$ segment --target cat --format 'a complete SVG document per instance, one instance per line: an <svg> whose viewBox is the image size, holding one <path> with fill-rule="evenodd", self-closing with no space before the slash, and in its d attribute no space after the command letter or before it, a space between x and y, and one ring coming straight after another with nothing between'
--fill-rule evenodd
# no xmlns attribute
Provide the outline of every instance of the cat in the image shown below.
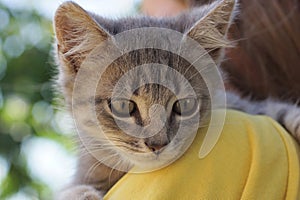
<svg viewBox="0 0 300 200"><path fill-rule="evenodd" d="M167 18L154 18L143 16L131 17L114 20L104 18L86 11L74 2L65 2L56 11L54 22L56 37L56 55L59 68L58 84L66 101L66 105L75 118L76 127L79 134L79 154L77 170L72 184L62 191L57 198L62 200L71 199L102 199L106 192L129 170L136 165L146 166L156 162L178 158L189 141L190 132L209 123L212 105L211 93L204 78L194 66L186 59L167 50L149 47L158 45L163 41L164 45L170 45L180 43L186 38L191 38L203 47L209 56L198 55L201 64L212 61L218 65L223 61L223 48L232 48L232 44L227 38L227 32L233 20L238 15L238 3L234 0L218 0L209 4L198 7L174 17ZM247 112L251 114L263 114L271 117L283 125L296 139L300 142L300 108L292 104L274 100L270 98L263 101L252 101L246 98L242 98L237 94L227 92L227 107ZM124 50L134 43L144 42L148 39L142 35L136 35L129 42L116 39L118 34L150 27L163 31L157 38L158 42L147 48L130 51ZM170 35L162 33L167 30L171 30L181 34L183 38L175 41ZM110 60L113 53L117 55L104 71L105 59ZM154 82L166 78L171 84L161 85ZM182 125L185 134L177 136L177 131L181 130ZM143 132L148 137L138 137L139 131ZM184 49L193 55L195 49ZM125 76L129 77L124 81L120 80ZM99 81L94 78L101 74ZM157 134L152 134L152 129L156 130ZM221 95L224 91L215 91ZM116 85L119 89L114 92ZM194 92L187 92L190 88ZM141 69L135 66L143 66ZM117 42L126 43L121 45Z"/></svg>

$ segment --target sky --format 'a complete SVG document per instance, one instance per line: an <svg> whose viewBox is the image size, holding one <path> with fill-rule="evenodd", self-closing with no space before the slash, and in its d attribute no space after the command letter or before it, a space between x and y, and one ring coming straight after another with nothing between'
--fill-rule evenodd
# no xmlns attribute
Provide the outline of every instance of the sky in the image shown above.
<svg viewBox="0 0 300 200"><path fill-rule="evenodd" d="M72 0L82 6L85 9L98 14L102 16L111 17L117 17L127 15L132 12L136 3L141 0ZM52 19L54 15L56 9L64 0L0 0L2 2L11 8L24 9L34 9L43 15L50 19Z"/></svg>

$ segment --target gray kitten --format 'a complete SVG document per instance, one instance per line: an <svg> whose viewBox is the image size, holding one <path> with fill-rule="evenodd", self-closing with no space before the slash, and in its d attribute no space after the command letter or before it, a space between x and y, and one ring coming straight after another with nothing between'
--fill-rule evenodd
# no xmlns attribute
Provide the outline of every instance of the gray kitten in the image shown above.
<svg viewBox="0 0 300 200"><path fill-rule="evenodd" d="M176 159L183 153L193 136L190 132L208 124L210 120L212 104L211 94L223 96L222 91L210 91L205 79L196 67L186 59L176 54L162 49L152 48L137 49L128 52L128 46L142 42L149 44L144 36L134 37L123 46L119 42L117 35L131 30L150 27L159 28L162 32L150 46L161 45L170 46L177 43L181 52L189 51L191 55L199 52L193 49L182 49L182 42L190 38L194 40L204 48L206 53L198 55L200 65L210 66L213 60L218 66L223 58L221 49L232 46L226 36L229 27L237 11L235 0L220 0L211 4L199 7L175 17L161 19L141 16L116 20L105 19L99 16L87 12L75 3L69 2L63 3L55 13L56 50L59 69L59 84L69 109L75 117L76 124L80 139L80 152L76 174L71 185L61 192L58 199L102 199L103 195L133 166L144 166L152 165L157 168L156 161L166 161ZM261 102L251 102L231 93L227 93L227 107L240 110L253 114L265 114L280 122L296 139L300 140L300 109L290 104L269 99ZM183 36L180 40L174 40L171 35L162 33L167 29L175 31ZM104 69L105 60L111 58L115 52L118 56ZM178 130L182 130L187 134L177 136ZM93 78L101 70L99 81ZM158 80L162 82L169 82L164 85L156 84ZM128 77L124 82L120 81L124 75ZM158 134L151 134L155 128ZM142 138L137 134L143 133ZM153 62L159 65L154 67ZM136 66L145 66L137 69Z"/></svg>

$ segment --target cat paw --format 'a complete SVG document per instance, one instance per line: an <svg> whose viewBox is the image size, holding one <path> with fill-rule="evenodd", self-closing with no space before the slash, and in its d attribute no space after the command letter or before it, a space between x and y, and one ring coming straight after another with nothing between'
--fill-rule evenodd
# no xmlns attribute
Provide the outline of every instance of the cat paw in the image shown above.
<svg viewBox="0 0 300 200"><path fill-rule="evenodd" d="M103 194L95 189L91 186L85 185L78 185L80 186L76 186L68 188L64 190L60 193L56 199L61 200L101 200L103 199L104 194Z"/></svg>

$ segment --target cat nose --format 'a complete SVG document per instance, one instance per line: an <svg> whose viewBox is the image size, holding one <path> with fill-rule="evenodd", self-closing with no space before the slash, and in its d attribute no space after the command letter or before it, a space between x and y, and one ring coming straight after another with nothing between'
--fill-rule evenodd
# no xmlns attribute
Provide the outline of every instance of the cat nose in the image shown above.
<svg viewBox="0 0 300 200"><path fill-rule="evenodd" d="M151 151L156 152L164 148L168 143L169 142L165 142L163 143L157 142L145 141L145 144Z"/></svg>

